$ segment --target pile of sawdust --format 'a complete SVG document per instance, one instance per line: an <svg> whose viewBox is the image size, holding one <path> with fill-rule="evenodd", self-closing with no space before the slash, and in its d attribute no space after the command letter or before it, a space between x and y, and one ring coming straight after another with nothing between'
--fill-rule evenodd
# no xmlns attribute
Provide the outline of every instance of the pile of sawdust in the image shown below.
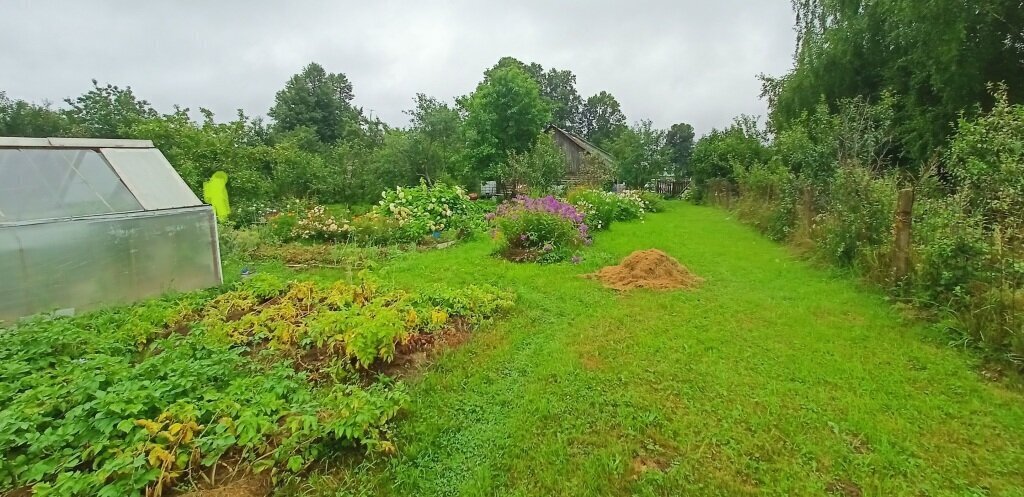
<svg viewBox="0 0 1024 497"><path fill-rule="evenodd" d="M597 272L586 276L601 281L605 287L621 290L628 290L640 288L662 290L682 288L693 288L702 283L703 279L695 275L673 258L660 250L651 249L634 252L625 258L620 265L606 267Z"/></svg>

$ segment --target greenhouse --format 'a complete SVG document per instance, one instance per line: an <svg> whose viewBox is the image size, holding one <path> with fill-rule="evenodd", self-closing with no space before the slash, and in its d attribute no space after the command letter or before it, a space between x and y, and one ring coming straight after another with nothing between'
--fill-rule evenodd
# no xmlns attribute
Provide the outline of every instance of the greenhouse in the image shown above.
<svg viewBox="0 0 1024 497"><path fill-rule="evenodd" d="M73 314L111 304L127 303L173 291L185 291L217 285L222 281L216 219L211 207L202 203L150 141L65 138L0 138L0 326L41 311Z"/></svg>

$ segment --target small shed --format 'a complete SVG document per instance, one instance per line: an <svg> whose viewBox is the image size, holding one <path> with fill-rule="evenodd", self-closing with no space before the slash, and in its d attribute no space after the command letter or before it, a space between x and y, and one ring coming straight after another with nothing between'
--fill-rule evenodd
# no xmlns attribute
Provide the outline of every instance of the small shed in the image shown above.
<svg viewBox="0 0 1024 497"><path fill-rule="evenodd" d="M66 138L0 138L0 325L8 324L24 316L53 310L67 315L108 305L128 303L172 291L185 291L219 285L222 280L216 218L211 207L202 203L149 140L117 140Z"/></svg>
<svg viewBox="0 0 1024 497"><path fill-rule="evenodd" d="M589 156L605 163L613 171L615 167L615 160L611 155L582 137L570 131L565 130L553 125L548 125L547 130L552 136L557 146L566 154L566 173L565 182L570 185L588 182L590 172L586 170L585 162Z"/></svg>

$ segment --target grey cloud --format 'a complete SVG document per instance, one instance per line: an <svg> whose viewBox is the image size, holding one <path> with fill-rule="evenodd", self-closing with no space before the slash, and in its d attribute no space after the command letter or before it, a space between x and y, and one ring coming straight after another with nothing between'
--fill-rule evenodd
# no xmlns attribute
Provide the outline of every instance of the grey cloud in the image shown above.
<svg viewBox="0 0 1024 497"><path fill-rule="evenodd" d="M226 120L239 108L251 115L264 115L287 78L312 60L332 71L346 73L355 86L356 103L392 124L403 125L415 92L448 99L471 92L483 71L505 55L575 72L583 97L605 89L618 97L629 120L651 119L662 128L681 121L693 123L699 133L726 125L737 113L764 114L756 73L780 74L790 67L794 38L788 0L760 1L563 1L473 2L469 1L347 2L309 1L282 2L233 0L161 2L4 0L0 15L0 88L15 98L56 101L85 92L91 79L130 86L164 112L176 103L190 108L207 107Z"/></svg>

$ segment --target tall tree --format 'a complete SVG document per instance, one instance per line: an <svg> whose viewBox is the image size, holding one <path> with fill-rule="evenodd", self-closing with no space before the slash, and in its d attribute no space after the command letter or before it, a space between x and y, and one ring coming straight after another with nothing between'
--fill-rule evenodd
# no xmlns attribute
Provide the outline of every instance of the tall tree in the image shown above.
<svg viewBox="0 0 1024 497"><path fill-rule="evenodd" d="M626 129L626 118L622 111L619 103L615 97L606 91L601 92L588 98L582 106L580 128L587 139L600 145L616 136L620 132Z"/></svg>
<svg viewBox="0 0 1024 497"><path fill-rule="evenodd" d="M464 126L467 140L467 154L475 172L480 175L493 174L494 168L514 153L519 154L524 153L532 147L538 135L551 118L549 107L541 95L536 82L525 70L511 66L490 70L474 92L461 102L467 114Z"/></svg>
<svg viewBox="0 0 1024 497"><path fill-rule="evenodd" d="M623 181L629 186L635 188L641 188L653 178L661 175L669 168L668 151L665 145L665 132L655 128L650 120L643 120L630 127L625 128L607 143L608 150L616 159L619 169L619 179Z"/></svg>
<svg viewBox="0 0 1024 497"><path fill-rule="evenodd" d="M665 136L665 144L670 172L677 178L682 178L688 175L688 168L690 159L694 145L694 140L695 136L694 129L690 124L684 123L677 123L670 127Z"/></svg>
<svg viewBox="0 0 1024 497"><path fill-rule="evenodd" d="M359 131L362 118L360 111L352 106L353 94L353 87L344 73L329 73L318 63L310 63L299 73L291 77L283 89L277 92L274 105L267 114L273 119L275 131L288 132L300 127L312 128L322 143L332 144Z"/></svg>
<svg viewBox="0 0 1024 497"><path fill-rule="evenodd" d="M794 0L798 40L794 69L780 78L764 77L764 93L771 107L771 129L778 131L814 109L822 99L834 110L843 99L862 97L874 103L887 93L895 94L897 103L895 120L903 152L896 152L916 162L924 161L943 145L953 129L952 123L963 113L970 117L993 106L994 100L986 88L989 83L1006 82L1011 103L1024 102L1024 3L1018 0L943 1L896 0Z"/></svg>
<svg viewBox="0 0 1024 497"><path fill-rule="evenodd" d="M76 135L99 138L118 138L125 135L126 130L143 120L157 117L158 113L151 107L148 101L136 98L130 86L123 88L109 84L101 87L94 78L92 82L93 88L84 94L74 99L64 99L69 106L65 113L72 125L72 133Z"/></svg>
<svg viewBox="0 0 1024 497"><path fill-rule="evenodd" d="M64 136L69 133L70 124L64 115L52 109L47 102L39 105L21 100L13 100L7 97L5 92L0 91L0 136L39 137L49 137Z"/></svg>
<svg viewBox="0 0 1024 497"><path fill-rule="evenodd" d="M417 93L415 108L406 112L410 117L410 127L405 136L405 160L415 175L429 182L445 179L461 179L465 172L461 159L464 144L461 133L462 117L458 110L435 98Z"/></svg>
<svg viewBox="0 0 1024 497"><path fill-rule="evenodd" d="M576 76L570 70L561 70L550 68L539 76L542 96L550 103L552 111L552 123L564 129L577 133L582 133L581 124L581 114L583 102L576 88Z"/></svg>
<svg viewBox="0 0 1024 497"><path fill-rule="evenodd" d="M549 104L552 116L551 124L570 131L581 133L581 113L583 102L576 88L576 76L571 71L552 68L545 70L542 65L535 63L526 64L515 58L506 56L500 59L498 63L484 74L499 68L516 67L526 72L537 82L541 95Z"/></svg>

